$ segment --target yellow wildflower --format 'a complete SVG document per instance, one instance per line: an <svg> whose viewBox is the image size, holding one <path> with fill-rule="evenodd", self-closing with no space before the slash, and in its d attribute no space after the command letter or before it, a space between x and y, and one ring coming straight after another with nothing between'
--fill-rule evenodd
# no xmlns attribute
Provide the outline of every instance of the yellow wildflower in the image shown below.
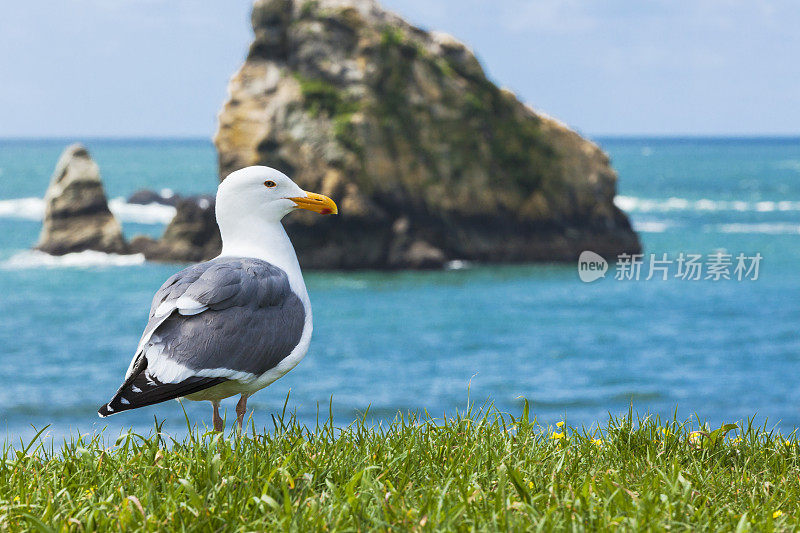
<svg viewBox="0 0 800 533"><path fill-rule="evenodd" d="M603 440L601 439L596 439L592 438L591 441L594 444L599 447L600 446L603 444Z"/></svg>
<svg viewBox="0 0 800 533"><path fill-rule="evenodd" d="M773 512L773 519L775 519L783 515L783 512L780 510L775 510L777 511Z"/></svg>
<svg viewBox="0 0 800 533"><path fill-rule="evenodd" d="M565 435L563 432L559 433L554 432L550 435L550 439L553 440L558 440L563 439Z"/></svg>
<svg viewBox="0 0 800 533"><path fill-rule="evenodd" d="M560 428L564 426L564 421L560 421L556 423L556 426Z"/></svg>
<svg viewBox="0 0 800 533"><path fill-rule="evenodd" d="M528 486L529 489L533 489L534 485L532 481L529 481Z"/></svg>

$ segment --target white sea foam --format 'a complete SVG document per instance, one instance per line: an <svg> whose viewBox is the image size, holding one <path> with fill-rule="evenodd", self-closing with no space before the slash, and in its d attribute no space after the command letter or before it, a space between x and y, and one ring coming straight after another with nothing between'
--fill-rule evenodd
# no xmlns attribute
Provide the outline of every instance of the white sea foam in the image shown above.
<svg viewBox="0 0 800 533"><path fill-rule="evenodd" d="M672 197L664 199L652 199L627 196L617 196L614 203L625 212L659 212L682 211L733 211L748 212L800 211L800 201L745 201L737 200L733 201L704 199L694 200Z"/></svg>
<svg viewBox="0 0 800 533"><path fill-rule="evenodd" d="M666 221L633 221L633 226L634 230L638 232L649 233L662 233L666 231L666 230L674 224Z"/></svg>
<svg viewBox="0 0 800 533"><path fill-rule="evenodd" d="M175 215L176 211L175 207L156 203L144 204L129 204L122 198L116 198L109 201L109 208L120 221L125 222L133 222L143 224L166 224L170 222Z"/></svg>
<svg viewBox="0 0 800 533"><path fill-rule="evenodd" d="M337 277L332 279L330 284L333 286L338 287L350 289L365 289L369 288L369 284L365 281L341 277Z"/></svg>
<svg viewBox="0 0 800 533"><path fill-rule="evenodd" d="M800 225L787 223L732 223L730 224L724 224L709 226L705 228L706 232L732 233L735 234L770 234L774 235L783 234L800 234Z"/></svg>
<svg viewBox="0 0 800 533"><path fill-rule="evenodd" d="M13 218L31 220L40 220L43 218L45 205L43 199L39 198L23 198L17 199L0 200L0 217L5 218Z"/></svg>
<svg viewBox="0 0 800 533"><path fill-rule="evenodd" d="M462 270L467 269L471 267L471 263L469 261L458 259L448 261L445 267L448 270Z"/></svg>
<svg viewBox="0 0 800 533"><path fill-rule="evenodd" d="M166 224L170 222L176 213L175 207L154 203L142 205L127 203L124 198L115 198L109 201L109 207L113 214L122 222L146 224ZM44 217L45 203L42 198L21 198L15 199L0 200L0 218L12 218L28 220L40 220Z"/></svg>
<svg viewBox="0 0 800 533"><path fill-rule="evenodd" d="M141 254L122 255L105 253L91 250L59 256L53 256L37 250L26 250L18 253L0 264L0 268L14 270L36 268L82 268L128 266L139 265L145 263L145 257Z"/></svg>

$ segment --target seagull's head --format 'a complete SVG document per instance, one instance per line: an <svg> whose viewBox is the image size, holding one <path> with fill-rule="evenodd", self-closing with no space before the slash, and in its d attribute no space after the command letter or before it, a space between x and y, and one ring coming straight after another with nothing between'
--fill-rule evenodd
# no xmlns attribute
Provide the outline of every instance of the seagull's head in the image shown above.
<svg viewBox="0 0 800 533"><path fill-rule="evenodd" d="M219 186L217 194L217 213L234 211L257 214L262 220L279 222L286 214L296 209L304 209L323 214L338 214L338 209L333 200L326 196L311 192L304 191L287 176L278 170L264 166L250 166L231 173Z"/></svg>

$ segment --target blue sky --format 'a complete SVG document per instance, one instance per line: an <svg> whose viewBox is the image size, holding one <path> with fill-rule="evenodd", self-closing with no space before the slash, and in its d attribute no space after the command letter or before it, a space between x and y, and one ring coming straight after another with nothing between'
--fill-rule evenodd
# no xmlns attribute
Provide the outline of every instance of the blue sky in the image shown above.
<svg viewBox="0 0 800 533"><path fill-rule="evenodd" d="M385 0L383 4L423 28L444 30L464 41L475 51L494 81L515 91L524 101L587 134L634 134L673 135L800 134L800 5L794 0L740 1L736 0L650 1L594 0ZM0 8L0 137L37 136L212 136L216 125L216 114L225 97L227 81L243 59L251 36L249 21L250 0L45 0L24 2L3 2Z"/></svg>

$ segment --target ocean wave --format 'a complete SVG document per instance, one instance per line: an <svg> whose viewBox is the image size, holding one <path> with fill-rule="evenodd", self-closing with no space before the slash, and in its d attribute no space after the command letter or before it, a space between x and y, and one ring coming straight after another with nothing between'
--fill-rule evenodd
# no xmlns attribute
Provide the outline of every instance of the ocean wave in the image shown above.
<svg viewBox="0 0 800 533"><path fill-rule="evenodd" d="M337 288L358 289L365 289L369 288L369 282L337 276L327 282L327 286L332 286Z"/></svg>
<svg viewBox="0 0 800 533"><path fill-rule="evenodd" d="M624 196L617 196L614 201L619 208L627 212L658 212L681 211L728 211L751 212L800 211L800 201L741 201L713 200L707 199L691 200L673 197L664 199L652 199Z"/></svg>
<svg viewBox="0 0 800 533"><path fill-rule="evenodd" d="M786 169L795 171L800 173L800 160L794 159L788 159L790 160L785 160L778 162L775 166L780 169Z"/></svg>
<svg viewBox="0 0 800 533"><path fill-rule="evenodd" d="M109 200L109 207L113 214L122 222L145 224L168 224L176 213L175 207L156 203L146 204L129 204L122 197ZM20 198L14 199L0 200L0 217L39 221L44 217L45 203L42 198Z"/></svg>
<svg viewBox="0 0 800 533"><path fill-rule="evenodd" d="M773 235L784 234L800 234L800 225L785 223L732 223L730 224L723 224L707 227L706 231L713 231L721 233L746 234L769 234Z"/></svg>
<svg viewBox="0 0 800 533"><path fill-rule="evenodd" d="M58 256L53 256L37 250L26 250L18 253L0 264L3 269L14 270L34 268L79 268L102 267L133 266L145 263L145 257L141 254L122 255L116 254L111 254L90 250Z"/></svg>
<svg viewBox="0 0 800 533"><path fill-rule="evenodd" d="M458 259L448 261L445 267L448 270L461 270L468 269L472 266L471 262L464 260Z"/></svg>
<svg viewBox="0 0 800 533"><path fill-rule="evenodd" d="M663 233L672 226L675 224L665 221L637 221L633 220L633 227L635 231L645 233Z"/></svg>
<svg viewBox="0 0 800 533"><path fill-rule="evenodd" d="M0 200L0 217L5 218L13 218L31 220L42 220L44 212L44 201L40 198L23 198L19 199Z"/></svg>
<svg viewBox="0 0 800 533"><path fill-rule="evenodd" d="M172 206L155 203L145 204L129 204L122 198L116 198L109 201L109 208L120 221L125 222L133 222L143 224L168 224L176 214L176 209Z"/></svg>

